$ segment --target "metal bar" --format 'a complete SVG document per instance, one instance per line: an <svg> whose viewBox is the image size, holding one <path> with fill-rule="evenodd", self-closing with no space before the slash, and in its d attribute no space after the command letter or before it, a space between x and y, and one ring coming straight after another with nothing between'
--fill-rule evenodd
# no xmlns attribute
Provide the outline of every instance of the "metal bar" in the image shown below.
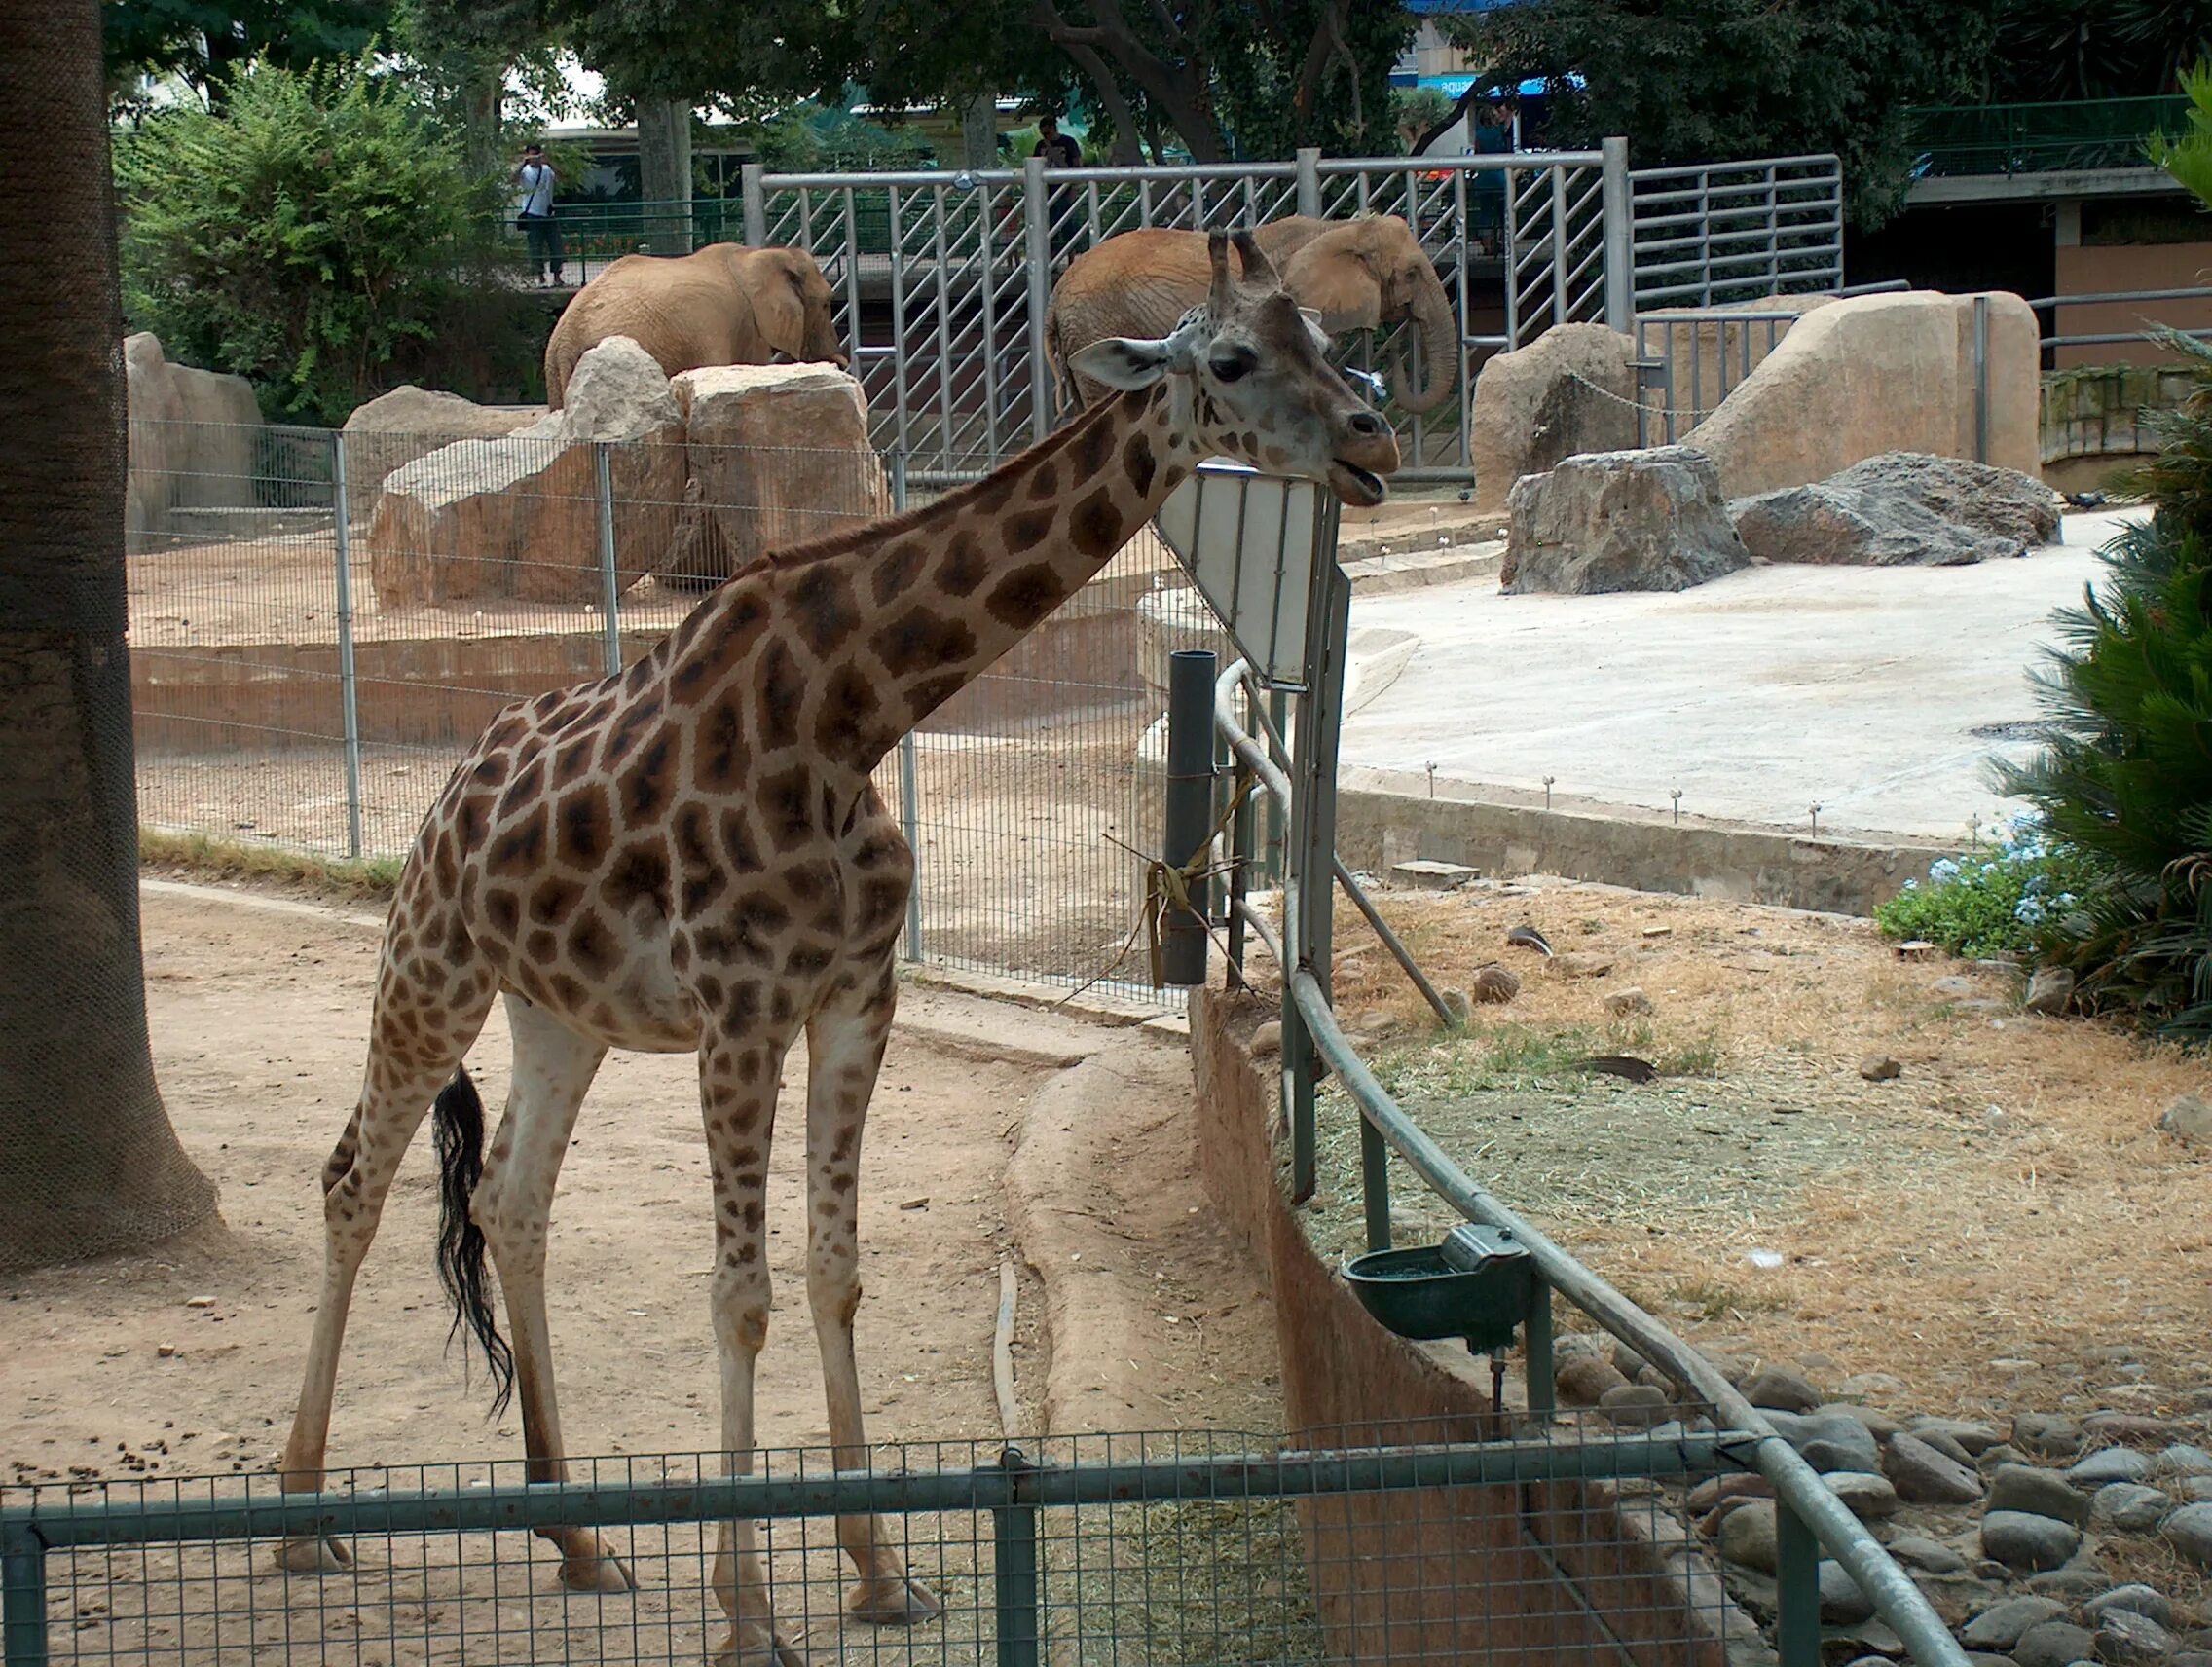
<svg viewBox="0 0 2212 1667"><path fill-rule="evenodd" d="M902 735L898 749L898 768L902 832L909 850L913 871L906 904L905 959L919 963L925 956L924 922L918 807L918 742L911 726ZM894 453L889 460L889 482L893 513L903 513L908 506L907 457L903 451Z"/></svg>
<svg viewBox="0 0 2212 1667"><path fill-rule="evenodd" d="M1244 987L1243 972L1245 929L1244 905L1252 862L1257 811L1249 787L1254 779L1251 769L1232 754L1236 807L1231 824L1231 861L1227 929L1227 986L1233 990Z"/></svg>
<svg viewBox="0 0 2212 1667"><path fill-rule="evenodd" d="M1972 367L1974 383L1974 459L1985 464L1989 460L1989 428L1990 425L1988 356L1989 345L1989 296L1985 293L1976 293L1972 299Z"/></svg>
<svg viewBox="0 0 2212 1667"><path fill-rule="evenodd" d="M1371 900L1339 856L1332 853L1332 862L1338 882L1438 1018L1449 1026L1458 1020L1428 978L1419 967L1402 942L1383 919Z"/></svg>
<svg viewBox="0 0 2212 1667"><path fill-rule="evenodd" d="M0 1640L5 1642L0 1653L7 1667L43 1667L49 1659L45 1548L35 1536L10 1534L4 1554L0 1554Z"/></svg>
<svg viewBox="0 0 2212 1667"><path fill-rule="evenodd" d="M1051 402L1047 389L1048 368L1044 326L1052 282L1044 160L1040 157L1027 158L1023 169L1024 225L1027 260L1027 330L1032 395L1031 422L1033 439L1041 441L1051 432Z"/></svg>
<svg viewBox="0 0 2212 1667"><path fill-rule="evenodd" d="M1566 289L1566 274L1567 266L1567 229L1568 211L1566 170L1554 167L1550 175L1551 218L1551 236L1550 279L1553 292L1553 324L1558 325L1568 321L1567 296Z"/></svg>
<svg viewBox="0 0 2212 1667"><path fill-rule="evenodd" d="M1776 1644L1781 1667L1819 1667L1822 1661L1821 1598L1819 1579L1819 1546L1812 1532L1787 1500L1777 1500L1778 1556Z"/></svg>
<svg viewBox="0 0 2212 1667"><path fill-rule="evenodd" d="M2032 309L2041 310L2064 306L2149 300L2194 299L2212 297L2212 288L2200 287L2076 294L2033 299L2026 301Z"/></svg>
<svg viewBox="0 0 2212 1667"><path fill-rule="evenodd" d="M617 574L610 454L610 442L594 442L599 551L604 620L604 671L610 678L622 670L622 660L618 606L619 589Z"/></svg>
<svg viewBox="0 0 2212 1667"><path fill-rule="evenodd" d="M1186 871L1202 860L1212 828L1215 654L1211 648L1173 649L1169 661L1162 860L1169 868ZM1207 982L1211 882L1194 879L1191 883L1193 909L1171 908L1164 897L1160 904L1161 982L1173 987L1200 987Z"/></svg>
<svg viewBox="0 0 2212 1667"><path fill-rule="evenodd" d="M1611 329L1626 334L1634 312L1635 252L1627 138L1609 136L1602 141L1602 211L1604 252L1604 323Z"/></svg>
<svg viewBox="0 0 2212 1667"><path fill-rule="evenodd" d="M994 1559L993 1581L998 1667L1037 1667L1043 1629L1039 1600L1038 1513L1034 1505L1018 1504L994 1509ZM1019 1450L1009 1447L1002 1456L1002 1465L1018 1495L1020 1477L1030 1469Z"/></svg>
<svg viewBox="0 0 2212 1667"><path fill-rule="evenodd" d="M1530 1414L1547 1420L1556 1410L1553 1295L1551 1283L1539 1276L1535 1280L1524 1331L1525 1391Z"/></svg>
<svg viewBox="0 0 2212 1667"><path fill-rule="evenodd" d="M350 514L346 438L343 431L332 434L332 469L334 500L334 553L338 644L349 857L358 861L364 854L362 804L362 769L358 711L358 681L355 662L350 548Z"/></svg>
<svg viewBox="0 0 2212 1667"><path fill-rule="evenodd" d="M1318 147L1302 147L1295 152L1296 186L1295 199L1296 213L1301 216L1316 218L1323 216L1323 207L1319 179L1320 151Z"/></svg>
<svg viewBox="0 0 2212 1667"><path fill-rule="evenodd" d="M1359 1128L1361 1180L1366 1245L1370 1252L1389 1249L1392 1245L1387 1147L1381 1133L1372 1123L1362 1119Z"/></svg>
<svg viewBox="0 0 2212 1667"><path fill-rule="evenodd" d="M2069 346L2126 344L2141 345L2148 339L2144 331L2083 335L2049 336L2042 338L2041 346L2047 348ZM2212 340L2212 328L2178 330L2174 333L2196 340Z"/></svg>
<svg viewBox="0 0 2212 1667"><path fill-rule="evenodd" d="M746 245L756 248L767 245L764 177L763 167L756 162L741 165L741 189L743 235Z"/></svg>

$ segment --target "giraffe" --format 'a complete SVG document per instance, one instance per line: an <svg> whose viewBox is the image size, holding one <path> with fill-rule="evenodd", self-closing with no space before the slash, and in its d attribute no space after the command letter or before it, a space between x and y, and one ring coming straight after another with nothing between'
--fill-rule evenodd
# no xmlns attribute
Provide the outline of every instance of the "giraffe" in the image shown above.
<svg viewBox="0 0 2212 1667"><path fill-rule="evenodd" d="M770 1139L786 1051L806 1033L807 1296L822 1360L834 1463L857 1469L867 1456L853 1333L860 1287L856 1201L863 1126L894 1014L896 943L913 877L912 855L869 781L887 751L1097 573L1207 454L1323 482L1349 503L1378 503L1399 460L1393 433L1325 360L1317 320L1298 308L1248 233L1210 237L1211 294L1163 340L1102 340L1076 356L1085 373L1119 392L999 469L930 505L761 558L726 581L652 650L616 676L506 708L457 767L405 862L384 941L359 1102L323 1169L327 1259L294 1422L279 1462L285 1491L319 1490L348 1304L400 1160L431 1106L441 1171L440 1272L456 1310L490 1360L498 1404L519 1397L529 1480L566 1476L545 1305L547 1228L559 1168L589 1084L609 1048L696 1053L715 1211L711 1309L721 1377L721 1453L730 1474L752 1472L755 1366L770 1318L763 1207ZM720 1525L711 1585L730 1627L718 1660L795 1662L777 1633L751 1522ZM869 1623L911 1624L940 1612L872 1517L839 1518L835 1536L858 1577L846 1608ZM481 1103L462 1061L498 995L507 1002L514 1053L510 1096L487 1153ZM631 1588L629 1570L589 1528L547 1526L569 1589L614 1594ZM340 1569L350 1556L334 1538L306 1537L279 1547L279 1566L303 1574ZM487 1252L505 1302L508 1337L500 1336L483 1273Z"/></svg>

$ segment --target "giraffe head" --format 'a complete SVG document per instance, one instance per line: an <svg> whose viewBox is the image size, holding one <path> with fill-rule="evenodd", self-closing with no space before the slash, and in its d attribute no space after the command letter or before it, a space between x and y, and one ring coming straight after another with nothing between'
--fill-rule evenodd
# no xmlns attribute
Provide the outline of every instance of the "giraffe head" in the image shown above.
<svg viewBox="0 0 2212 1667"><path fill-rule="evenodd" d="M1300 308L1249 232L1210 234L1211 290L1206 304L1188 313L1171 334L1155 342L1110 337L1072 354L1069 367L1110 388L1127 390L1167 384L1175 431L1205 454L1229 457L1267 472L1324 482L1347 504L1364 507L1382 501L1385 477L1400 467L1393 430L1324 357L1328 343L1317 314ZM1232 243L1241 263L1241 279L1231 274Z"/></svg>

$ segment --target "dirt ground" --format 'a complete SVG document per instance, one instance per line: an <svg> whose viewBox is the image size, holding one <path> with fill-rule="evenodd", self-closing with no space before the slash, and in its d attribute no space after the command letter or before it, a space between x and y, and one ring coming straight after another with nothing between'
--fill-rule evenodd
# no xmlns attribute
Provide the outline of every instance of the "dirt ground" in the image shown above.
<svg viewBox="0 0 2212 1667"><path fill-rule="evenodd" d="M1440 1037L1403 976L1349 908L1340 912L1338 1003L1384 1083L1473 1175L1688 1338L1736 1355L1805 1362L1821 1382L1879 1372L1868 1398L1899 1410L1991 1417L2027 1409L2174 1411L2212 1382L2212 1159L2156 1133L2154 1121L2176 1094L2212 1086L2207 1064L2086 1021L2022 1015L2010 974L1937 958L1904 961L1868 921L1531 880L1442 894L1383 893L1382 910L1439 984L1465 988L1474 967L1498 960L1523 981L1510 1004L1478 1007L1463 1038ZM1347 1102L1333 1094L1325 1127L1326 1177L1313 1230L1334 1248L1353 1249L1360 1223L1355 1129ZM1416 1179L1401 1172L1393 1198L1402 1242L1438 1237L1450 1223ZM1645 1087L1574 1069L1578 1056L1633 1054L1663 1073ZM1515 926L1535 925L1559 953L1554 961L1502 941ZM1615 1019L1605 1003L1634 986L1653 1011ZM1866 1081L1859 1067L1870 1054L1899 1061L1895 1080Z"/></svg>
<svg viewBox="0 0 2212 1667"><path fill-rule="evenodd" d="M1203 1211L1190 1149L1187 1061L1170 1040L918 986L907 991L872 1110L864 1172L861 1371L870 1434L883 1464L995 1463L1001 1441L990 1356L1002 1261L1021 1270L1015 1363L1024 1436L1083 1414L1119 1427L1275 1427L1272 1319ZM317 1173L357 1085L378 943L375 920L297 904L156 883L145 892L147 973L157 1066L179 1136L222 1189L223 1225L133 1257L14 1278L0 1315L0 1452L20 1486L267 1473L287 1429L322 1255ZM234 1648L259 1658L355 1661L614 1659L697 1655L705 1637L704 1556L696 1530L614 1530L643 1589L623 1600L562 1596L549 1549L514 1536L364 1542L352 1574L288 1582L240 1548L55 1558L55 1649L198 1660ZM705 1298L712 1230L690 1059L614 1054L587 1100L556 1205L549 1289L568 1444L600 1479L691 1473L719 1440L718 1375ZM358 1488L520 1481L519 1420L487 1421L481 1373L466 1375L433 1274L435 1170L426 1139L410 1152L353 1302L329 1459ZM850 1647L915 1660L965 1659L987 1648L988 1585L977 1609L975 1546L988 1520L907 1524L916 1570L947 1599L948 1618L909 1635L840 1626L830 1525L786 1526L770 1537L779 1611L815 1659ZM757 1435L772 1470L825 1466L828 1430L802 1283L802 1138L787 1118L769 1194L770 1260L780 1303L757 1381ZM1059 1352L1048 1332L1067 1233L1088 1231L1110 1222L1117 1244L1085 1269L1132 1318L1113 1352L1146 1362L1137 1390L1105 1398L1094 1362ZM1030 1201L1027 1243L1016 1240L1010 1175L1050 1090L1099 1076L1138 1087L1138 1114L1064 1149L1063 1197ZM489 1104L502 1101L509 1056L498 1011L470 1059ZM795 1093L805 1066L795 1052L786 1081ZM1231 1317L1194 1324L1226 1298Z"/></svg>

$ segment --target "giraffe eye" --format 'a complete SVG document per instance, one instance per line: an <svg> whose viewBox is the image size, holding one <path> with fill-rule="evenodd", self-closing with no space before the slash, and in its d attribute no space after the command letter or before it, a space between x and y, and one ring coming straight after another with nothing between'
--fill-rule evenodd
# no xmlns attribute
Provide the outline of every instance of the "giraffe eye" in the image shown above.
<svg viewBox="0 0 2212 1667"><path fill-rule="evenodd" d="M1210 356L1209 367L1216 380L1225 383L1236 382L1250 372L1257 362L1257 355L1248 348L1237 347L1219 350Z"/></svg>

